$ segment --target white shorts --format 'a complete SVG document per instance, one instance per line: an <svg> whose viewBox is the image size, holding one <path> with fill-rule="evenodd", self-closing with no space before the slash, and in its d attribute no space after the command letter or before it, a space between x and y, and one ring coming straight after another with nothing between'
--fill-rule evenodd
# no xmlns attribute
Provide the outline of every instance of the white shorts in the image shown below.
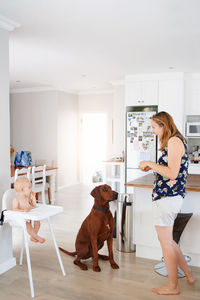
<svg viewBox="0 0 200 300"><path fill-rule="evenodd" d="M152 209L154 217L154 225L157 226L173 226L175 220L177 215L181 210L181 209L183 202L183 197L179 195L178 196L161 198L160 200L153 201L152 204Z"/></svg>

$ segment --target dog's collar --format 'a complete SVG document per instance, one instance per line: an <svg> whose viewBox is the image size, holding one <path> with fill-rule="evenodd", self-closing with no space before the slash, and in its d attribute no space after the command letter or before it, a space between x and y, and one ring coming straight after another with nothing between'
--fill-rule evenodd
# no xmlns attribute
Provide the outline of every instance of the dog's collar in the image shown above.
<svg viewBox="0 0 200 300"><path fill-rule="evenodd" d="M105 213L109 212L110 209L109 208L105 209L99 208L95 203L93 207L93 208L103 212Z"/></svg>

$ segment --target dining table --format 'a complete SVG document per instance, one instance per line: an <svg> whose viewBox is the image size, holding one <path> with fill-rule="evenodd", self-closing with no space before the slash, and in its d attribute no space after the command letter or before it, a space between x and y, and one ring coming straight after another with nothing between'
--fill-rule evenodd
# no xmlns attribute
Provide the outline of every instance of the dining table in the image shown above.
<svg viewBox="0 0 200 300"><path fill-rule="evenodd" d="M50 196L52 205L56 204L55 203L55 197L56 185L56 181L57 167L46 166L46 180L49 184L50 192ZM10 183L13 184L14 182L15 175L15 171L17 168L20 169L25 168L27 167L16 167L13 165L11 165L11 171L10 175L11 175L10 179ZM38 178L41 177L41 172L38 172ZM24 175L22 174L21 174L22 176Z"/></svg>

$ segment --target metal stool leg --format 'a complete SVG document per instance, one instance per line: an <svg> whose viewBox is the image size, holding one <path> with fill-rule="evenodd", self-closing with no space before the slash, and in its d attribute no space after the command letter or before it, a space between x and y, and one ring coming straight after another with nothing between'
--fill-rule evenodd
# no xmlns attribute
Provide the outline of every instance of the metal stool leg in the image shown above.
<svg viewBox="0 0 200 300"><path fill-rule="evenodd" d="M167 277L168 277L168 274L165 263L162 257L162 262L155 265L154 268L155 272L162 276ZM178 278L183 278L185 277L185 273L181 270L179 266L178 266L177 270L177 274ZM191 258L189 256L185 255L184 256L185 258L187 263L190 262Z"/></svg>

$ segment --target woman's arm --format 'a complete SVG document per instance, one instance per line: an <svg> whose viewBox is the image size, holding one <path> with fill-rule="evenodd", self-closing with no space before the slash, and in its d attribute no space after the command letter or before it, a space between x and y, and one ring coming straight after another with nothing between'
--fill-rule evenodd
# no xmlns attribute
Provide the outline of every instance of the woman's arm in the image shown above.
<svg viewBox="0 0 200 300"><path fill-rule="evenodd" d="M183 156L185 151L184 146L182 142L179 138L175 137L173 137L169 139L168 144L168 166L163 166L155 163L151 161L142 161L139 165L139 169L143 170L147 167L148 167L152 169L156 172L163 176L172 180L176 179L178 175L180 168L182 156Z"/></svg>

